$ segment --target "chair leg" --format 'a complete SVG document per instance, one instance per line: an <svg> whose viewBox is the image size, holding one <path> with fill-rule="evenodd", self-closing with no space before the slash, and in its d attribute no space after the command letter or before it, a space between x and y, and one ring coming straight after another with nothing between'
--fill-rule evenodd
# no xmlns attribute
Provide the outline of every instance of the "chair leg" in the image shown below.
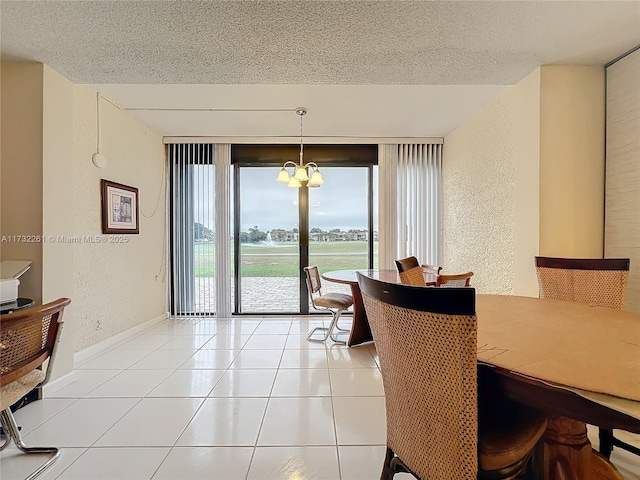
<svg viewBox="0 0 640 480"><path fill-rule="evenodd" d="M613 432L609 429L599 428L598 432L599 440L599 451L605 458L610 459L611 454L613 450Z"/></svg>
<svg viewBox="0 0 640 480"><path fill-rule="evenodd" d="M329 328L329 335L332 340L336 343L342 344L346 344L346 341L344 341L337 339L334 335L334 331L337 327L338 321L342 312L342 310L338 310L333 313L333 316L331 324Z"/></svg>
<svg viewBox="0 0 640 480"><path fill-rule="evenodd" d="M61 451L59 448L53 447L28 447L23 441L20 432L10 408L7 408L0 413L0 422L7 437L5 447L12 439L18 449L25 453L33 453L37 454L48 453L53 453L54 455L36 470L24 479L27 480L31 480L35 478L54 463L60 455Z"/></svg>
<svg viewBox="0 0 640 480"><path fill-rule="evenodd" d="M392 480L394 474L391 469L391 462L394 457L394 451L387 447L381 475L380 480Z"/></svg>
<svg viewBox="0 0 640 480"><path fill-rule="evenodd" d="M338 331L345 332L350 332L351 329L349 328L345 328L347 329L339 327L338 323L336 321L336 328Z"/></svg>
<svg viewBox="0 0 640 480"><path fill-rule="evenodd" d="M392 477L397 473L408 473L415 478L419 480L419 477L414 473L411 470L399 457L395 456L391 461L390 465L390 469L392 473Z"/></svg>
<svg viewBox="0 0 640 480"><path fill-rule="evenodd" d="M600 453L608 458L603 451L603 447L608 448L609 456L614 448L618 448L626 451L637 456L640 456L640 448L628 443L621 440L615 436L613 430L599 429L600 445Z"/></svg>
<svg viewBox="0 0 640 480"><path fill-rule="evenodd" d="M316 342L325 342L329 336L330 329L327 327L316 327L311 330L307 336L307 340L309 341ZM313 338L313 336L317 330L318 331L324 332L324 336L321 338Z"/></svg>
<svg viewBox="0 0 640 480"><path fill-rule="evenodd" d="M336 343L341 344L346 344L346 342L336 338L334 335L334 330L339 330L345 332L350 330L345 330L338 327L337 326L338 321L343 310L338 310L336 311L332 311L332 318L329 327L317 327L313 328L307 336L307 341L318 342L326 342L327 339L330 338ZM321 338L313 338L313 336L317 331L324 332L324 336Z"/></svg>

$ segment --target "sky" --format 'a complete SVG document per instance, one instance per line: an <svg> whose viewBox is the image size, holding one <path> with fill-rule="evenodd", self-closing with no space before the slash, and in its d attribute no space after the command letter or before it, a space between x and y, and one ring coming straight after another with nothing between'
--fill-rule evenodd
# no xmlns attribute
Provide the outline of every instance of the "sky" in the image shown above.
<svg viewBox="0 0 640 480"><path fill-rule="evenodd" d="M367 228L367 169L362 167L325 167L320 169L325 182L321 187L310 189L310 228L318 227L326 231L336 228L343 230ZM264 232L278 227L287 230L298 228L298 189L289 188L286 184L274 181L281 167L242 167L240 175L241 203L241 231L246 231L255 225ZM213 228L213 202L212 175L206 175L206 180L195 184L194 197L196 201L195 221ZM377 201L374 197L374 218L377 218ZM376 179L374 174L374 191L377 190ZM373 170L377 175L377 167Z"/></svg>

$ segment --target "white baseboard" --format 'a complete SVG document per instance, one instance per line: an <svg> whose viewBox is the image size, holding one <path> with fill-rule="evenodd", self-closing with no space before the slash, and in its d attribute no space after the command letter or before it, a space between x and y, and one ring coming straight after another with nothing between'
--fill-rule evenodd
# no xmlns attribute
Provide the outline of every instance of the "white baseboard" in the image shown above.
<svg viewBox="0 0 640 480"><path fill-rule="evenodd" d="M169 313L167 312L153 318L91 346L79 351L74 354L74 365L78 365L87 361L99 355L105 350L109 349L118 344L122 343L126 340L162 321L169 318ZM43 387L43 394L46 398L47 391L54 391L72 383L74 379L75 368L74 370L66 374L61 377L51 381Z"/></svg>
<svg viewBox="0 0 640 480"><path fill-rule="evenodd" d="M74 356L74 365L78 365L89 360L105 351L103 350L109 349L118 344L123 343L123 341L143 331L148 329L157 323L168 318L168 314L166 312L147 321L106 339L100 342L75 353Z"/></svg>

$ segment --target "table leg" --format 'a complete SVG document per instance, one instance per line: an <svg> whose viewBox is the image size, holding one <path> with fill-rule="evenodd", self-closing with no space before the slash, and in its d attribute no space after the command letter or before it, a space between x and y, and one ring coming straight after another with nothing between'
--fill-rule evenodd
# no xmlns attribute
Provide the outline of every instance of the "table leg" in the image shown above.
<svg viewBox="0 0 640 480"><path fill-rule="evenodd" d="M606 480L623 480L622 476L612 464L597 452L593 450L587 436L587 431L585 423L557 415L549 415L548 420L548 426L544 436L542 458L544 480Z"/></svg>
<svg viewBox="0 0 640 480"><path fill-rule="evenodd" d="M353 301L353 321L350 335L346 345L352 346L371 341L373 340L372 333L368 321L360 289L357 284L350 284Z"/></svg>

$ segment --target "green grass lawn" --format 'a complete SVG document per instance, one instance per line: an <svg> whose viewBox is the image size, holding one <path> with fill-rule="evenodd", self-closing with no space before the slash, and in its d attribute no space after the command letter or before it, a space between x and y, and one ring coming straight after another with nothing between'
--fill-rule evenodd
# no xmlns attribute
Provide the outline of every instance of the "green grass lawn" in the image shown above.
<svg viewBox="0 0 640 480"><path fill-rule="evenodd" d="M242 245L241 256L242 277L295 277L299 275L298 244L283 243L273 246L261 245ZM310 264L317 264L321 273L332 270L353 269L362 269L367 268L367 242L310 242ZM197 243L194 248L194 259L195 275L199 277L213 276L215 272L214 265L214 244ZM377 241L374 245L374 254L377 254Z"/></svg>

